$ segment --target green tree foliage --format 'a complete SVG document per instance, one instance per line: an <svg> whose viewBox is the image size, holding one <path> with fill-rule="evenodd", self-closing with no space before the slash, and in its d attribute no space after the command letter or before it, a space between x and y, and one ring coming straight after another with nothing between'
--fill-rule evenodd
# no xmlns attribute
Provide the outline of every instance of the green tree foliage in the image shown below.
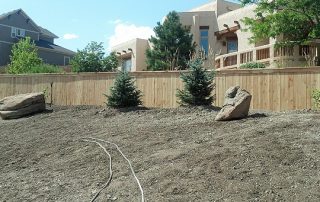
<svg viewBox="0 0 320 202"><path fill-rule="evenodd" d="M10 57L10 63L8 67L8 73L12 74L16 74L29 73L32 68L36 66L41 66L42 62L41 58L39 58L37 53L37 49L34 43L34 42L31 41L30 37L26 37L26 38L19 40L19 42L13 45L12 52L11 50L12 54Z"/></svg>
<svg viewBox="0 0 320 202"><path fill-rule="evenodd" d="M109 96L105 95L107 96L107 105L114 108L118 108L135 107L142 104L141 97L141 91L136 88L134 84L134 79L130 76L128 72L124 71L122 72L120 71L117 76L113 87L111 87L111 95Z"/></svg>
<svg viewBox="0 0 320 202"><path fill-rule="evenodd" d="M146 53L147 57L147 62L148 70L165 70L182 69L186 69L188 60L189 61L195 50L195 45L193 42L193 37L191 33L189 27L184 27L180 22L177 12L173 11L166 16L166 18L163 23L163 25L159 21L154 29L155 37L152 36L149 40L153 45L153 49L148 49Z"/></svg>
<svg viewBox="0 0 320 202"><path fill-rule="evenodd" d="M118 63L115 53L111 53L109 56L105 57L104 47L103 47L102 43L100 43L92 41L82 50L78 50L71 62L73 72L99 72L112 71L117 67Z"/></svg>
<svg viewBox="0 0 320 202"><path fill-rule="evenodd" d="M269 38L275 38L284 34L284 39L277 43L281 46L290 46L298 44L305 44L312 40L320 37L320 2L313 0L242 0L243 5L255 3L257 4L256 13L256 18L245 18L244 21L246 25L248 25L249 29L253 34L252 41L256 42L262 39Z"/></svg>
<svg viewBox="0 0 320 202"><path fill-rule="evenodd" d="M106 58L105 56L104 63L104 71L113 71L117 69L119 62L118 57L117 57L115 52L111 52L110 55L109 54Z"/></svg>
<svg viewBox="0 0 320 202"><path fill-rule="evenodd" d="M185 73L181 75L181 79L183 80L184 84L184 90L177 90L177 96L180 100L178 104L183 105L199 106L204 105L211 105L214 99L211 93L214 88L213 80L214 78L214 72L207 72L207 70L202 67L202 60L196 59L195 61L191 61L189 64L190 73Z"/></svg>

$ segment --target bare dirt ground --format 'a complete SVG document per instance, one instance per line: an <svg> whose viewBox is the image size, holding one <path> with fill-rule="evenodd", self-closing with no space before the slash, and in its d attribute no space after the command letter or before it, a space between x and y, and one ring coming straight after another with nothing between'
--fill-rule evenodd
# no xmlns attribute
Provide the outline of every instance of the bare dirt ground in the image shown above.
<svg viewBox="0 0 320 202"><path fill-rule="evenodd" d="M65 108L53 107L55 111L17 120L6 121L0 120L0 201L89 201L108 179L108 157L97 145L81 141L82 137L94 137L112 141L118 145L131 161L144 190L146 201L320 201L320 114L316 112L304 112L270 113L262 114L254 113L247 119L229 122L214 122L216 112L211 109L196 108L192 109L166 109L138 110L123 112L108 110L102 113L96 113L102 109L93 107L73 107ZM111 184L102 193L97 201L140 201L140 193L138 187L126 163L112 146L105 145L112 155L114 175Z"/></svg>

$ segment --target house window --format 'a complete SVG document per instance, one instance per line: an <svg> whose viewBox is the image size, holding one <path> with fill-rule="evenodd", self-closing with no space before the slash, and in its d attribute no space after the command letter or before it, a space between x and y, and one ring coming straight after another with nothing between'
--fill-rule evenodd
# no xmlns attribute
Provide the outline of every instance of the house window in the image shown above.
<svg viewBox="0 0 320 202"><path fill-rule="evenodd" d="M16 31L16 35L20 37L25 37L25 30L23 29L18 29L17 27Z"/></svg>
<svg viewBox="0 0 320 202"><path fill-rule="evenodd" d="M201 26L200 29L200 47L202 51L203 51L206 56L208 55L209 49L209 26Z"/></svg>
<svg viewBox="0 0 320 202"><path fill-rule="evenodd" d="M132 63L132 62L131 58L127 59L124 59L122 63L122 70L125 71L130 72L131 71Z"/></svg>
<svg viewBox="0 0 320 202"><path fill-rule="evenodd" d="M64 56L64 66L66 66L70 64L70 57L66 56Z"/></svg>
<svg viewBox="0 0 320 202"><path fill-rule="evenodd" d="M227 39L227 53L231 53L239 51L238 50L238 42L237 38L231 38Z"/></svg>
<svg viewBox="0 0 320 202"><path fill-rule="evenodd" d="M11 36L12 38L19 37L25 37L25 30L23 29L12 27L11 30Z"/></svg>
<svg viewBox="0 0 320 202"><path fill-rule="evenodd" d="M16 29L17 28L13 27L11 29L11 37L14 38L16 37Z"/></svg>

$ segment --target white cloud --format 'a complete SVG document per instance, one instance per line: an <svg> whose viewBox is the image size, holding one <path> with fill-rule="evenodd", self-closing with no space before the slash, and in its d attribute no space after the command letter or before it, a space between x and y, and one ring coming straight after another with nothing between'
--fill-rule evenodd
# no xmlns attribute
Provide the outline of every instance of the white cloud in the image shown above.
<svg viewBox="0 0 320 202"><path fill-rule="evenodd" d="M154 32L152 28L151 27L143 26L138 26L133 24L123 23L117 23L115 27L114 34L110 37L109 38L109 50L111 50L111 47L115 46L122 43L132 39L139 38L144 39L148 39L152 36L154 36Z"/></svg>
<svg viewBox="0 0 320 202"><path fill-rule="evenodd" d="M80 37L79 36L75 34L66 33L68 34L64 34L63 39L68 40L76 39Z"/></svg>

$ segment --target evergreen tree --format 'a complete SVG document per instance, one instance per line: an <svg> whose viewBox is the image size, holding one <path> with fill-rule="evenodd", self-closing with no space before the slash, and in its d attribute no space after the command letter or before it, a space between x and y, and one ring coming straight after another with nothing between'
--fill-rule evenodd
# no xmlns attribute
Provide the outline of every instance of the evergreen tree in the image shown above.
<svg viewBox="0 0 320 202"><path fill-rule="evenodd" d="M177 96L180 100L178 104L183 105L199 106L204 105L211 105L214 99L211 93L214 88L213 80L214 78L214 72L207 72L202 66L202 61L199 59L194 60L189 63L189 68L191 72L182 74L181 77L184 83L184 90L177 90Z"/></svg>
<svg viewBox="0 0 320 202"><path fill-rule="evenodd" d="M148 70L174 70L175 68L180 69L185 69L187 66L187 62L189 61L195 50L195 45L193 42L193 37L191 33L189 27L185 27L180 23L180 19L177 12L173 11L166 16L166 18L163 23L158 22L156 27L154 29L155 37L152 36L149 40L152 44L154 48L146 50L147 62Z"/></svg>
<svg viewBox="0 0 320 202"><path fill-rule="evenodd" d="M115 80L114 86L112 87L111 88L111 95L107 97L107 105L111 107L116 108L134 107L142 104L141 97L141 91L139 90L135 87L133 78L130 76L128 72L124 71L123 72L119 72Z"/></svg>
<svg viewBox="0 0 320 202"><path fill-rule="evenodd" d="M29 36L24 39L20 39L18 43L14 44L12 50L12 54L10 57L10 62L8 70L8 73L13 74L18 74L30 72L30 71L33 67L38 66L42 64L42 60L39 57L37 53L37 49L35 45L31 40Z"/></svg>

